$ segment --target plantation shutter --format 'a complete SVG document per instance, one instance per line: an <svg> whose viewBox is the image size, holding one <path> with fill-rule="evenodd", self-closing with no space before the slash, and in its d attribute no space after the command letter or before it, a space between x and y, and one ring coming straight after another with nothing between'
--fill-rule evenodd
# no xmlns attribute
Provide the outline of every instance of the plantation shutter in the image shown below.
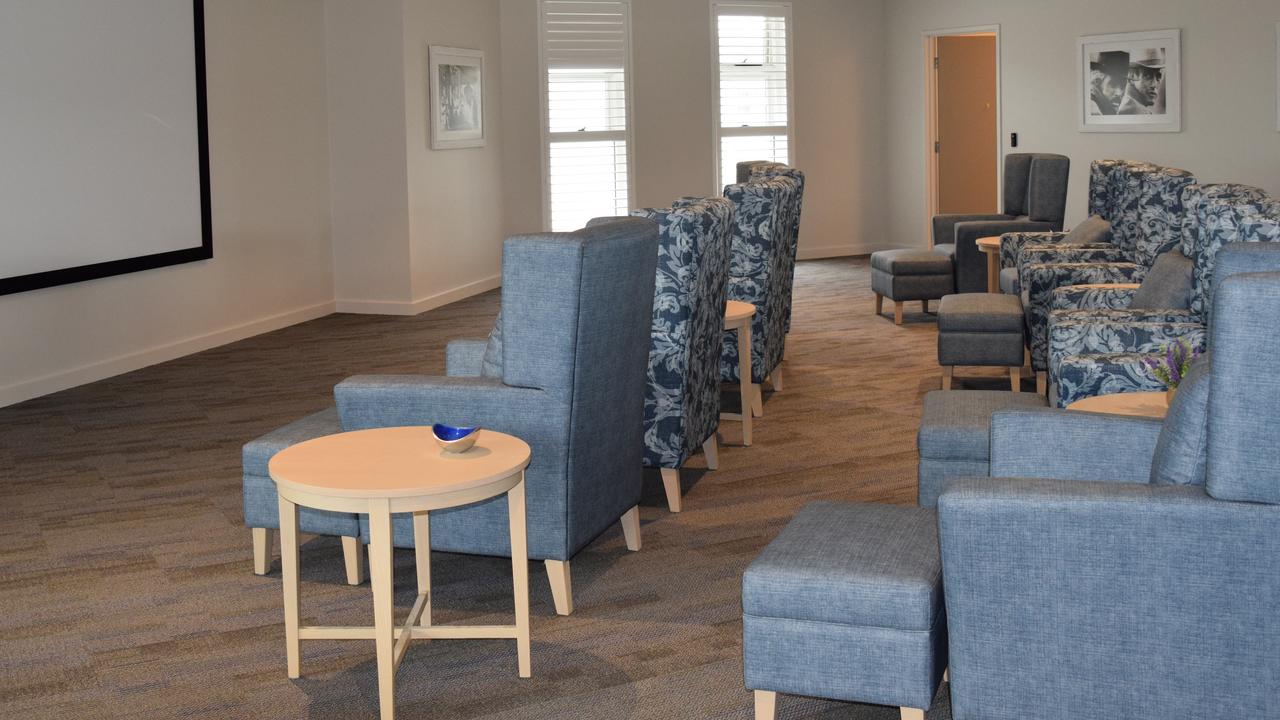
<svg viewBox="0 0 1280 720"><path fill-rule="evenodd" d="M543 71L545 87L545 130L546 205L552 231L569 231L581 228L591 217L627 214L629 208L628 105L629 7L624 0L542 0L541 23Z"/></svg>
<svg viewBox="0 0 1280 720"><path fill-rule="evenodd" d="M718 118L717 129L720 177L720 185L734 182L737 162L747 160L768 160L789 164L791 138L789 63L789 5L784 3L726 3L715 3L715 25L717 42Z"/></svg>

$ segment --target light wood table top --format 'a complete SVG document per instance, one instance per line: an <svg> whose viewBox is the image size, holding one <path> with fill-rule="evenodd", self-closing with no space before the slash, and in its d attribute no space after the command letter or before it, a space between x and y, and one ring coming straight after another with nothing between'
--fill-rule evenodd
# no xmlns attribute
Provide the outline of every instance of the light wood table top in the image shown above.
<svg viewBox="0 0 1280 720"><path fill-rule="evenodd" d="M980 250L985 253L997 253L1001 245L1001 236L988 236L977 238L976 243Z"/></svg>
<svg viewBox="0 0 1280 720"><path fill-rule="evenodd" d="M1168 410L1168 401L1166 391L1151 392L1118 393L1091 397L1074 402L1067 406L1067 410L1156 418L1164 418Z"/></svg>
<svg viewBox="0 0 1280 720"><path fill-rule="evenodd" d="M755 306L750 303L732 300L726 301L725 316L725 328L736 327L740 324L742 320L752 317L756 311Z"/></svg>

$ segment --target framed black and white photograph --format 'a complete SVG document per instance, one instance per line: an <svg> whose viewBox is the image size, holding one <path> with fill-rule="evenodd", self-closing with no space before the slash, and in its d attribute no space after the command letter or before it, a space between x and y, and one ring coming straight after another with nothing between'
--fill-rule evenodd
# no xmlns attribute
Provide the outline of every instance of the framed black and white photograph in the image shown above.
<svg viewBox="0 0 1280 720"><path fill-rule="evenodd" d="M429 64L431 145L434 150L485 146L483 101L484 93L484 51L440 46L429 46Z"/></svg>
<svg viewBox="0 0 1280 720"><path fill-rule="evenodd" d="M1180 29L1164 30L1078 37L1079 99L1079 130L1083 132L1181 132L1181 82Z"/></svg>

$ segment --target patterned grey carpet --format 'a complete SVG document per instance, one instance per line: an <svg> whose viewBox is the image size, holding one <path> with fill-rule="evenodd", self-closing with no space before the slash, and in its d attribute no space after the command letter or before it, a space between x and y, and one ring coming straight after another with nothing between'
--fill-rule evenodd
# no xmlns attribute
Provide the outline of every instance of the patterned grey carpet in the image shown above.
<svg viewBox="0 0 1280 720"><path fill-rule="evenodd" d="M252 575L249 532L242 526L239 447L247 440L330 403L331 386L351 373L441 371L448 338L485 335L498 308L496 291L412 318L336 315L0 410L0 458L3 511L0 522L0 717L23 718L376 718L376 677L371 642L304 642L302 679L286 678L278 563L268 577ZM400 718L750 718L751 697L741 684L740 572L798 508L812 500L915 502L915 436L922 393L938 387L933 319L910 307L905 327L874 316L865 258L800 263L783 392L768 395L752 448L734 447L740 430L725 422L720 471L706 472L701 458L692 459L685 481L685 513L667 513L657 473L647 478L642 553L628 553L617 529L603 536L572 562L576 613L557 618L540 564L531 568L534 678L516 678L514 644L507 641L438 641L413 646L398 674L397 707ZM437 554L434 560L436 622L508 622L511 593L509 563L490 558ZM370 592L343 584L339 545L332 539L311 539L302 552L304 623L371 624ZM781 718L897 718L897 709L785 697L778 704ZM411 553L396 556L399 612L410 604L413 578ZM970 381L972 387L1004 387L994 370ZM949 718L943 692L929 718Z"/></svg>

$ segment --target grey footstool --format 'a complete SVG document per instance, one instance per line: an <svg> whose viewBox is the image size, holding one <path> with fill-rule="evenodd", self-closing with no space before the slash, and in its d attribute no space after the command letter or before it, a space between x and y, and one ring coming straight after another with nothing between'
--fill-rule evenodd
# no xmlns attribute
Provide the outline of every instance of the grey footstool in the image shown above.
<svg viewBox="0 0 1280 720"><path fill-rule="evenodd" d="M804 507L746 570L743 580L743 630L744 676L746 687L755 691L756 720L774 720L778 693L783 693L901 707L901 718L923 719L947 667L946 628L936 516L930 509L885 505L817 502Z"/></svg>
<svg viewBox="0 0 1280 720"><path fill-rule="evenodd" d="M1019 392L1025 356L1023 308L1019 296L987 293L965 293L945 296L940 304L938 316L938 361L942 368L942 389L950 390L954 366L1004 366L1009 368L1011 390Z"/></svg>
<svg viewBox="0 0 1280 720"><path fill-rule="evenodd" d="M242 452L243 472L243 511L246 525L252 530L255 574L266 574L270 565L274 531L279 528L279 505L275 484L268 474L268 463L274 455L292 445L318 437L343 432L336 408L329 408L279 428L244 445ZM357 585L363 582L364 569L358 518L355 514L332 512L303 507L299 513L299 531L307 533L342 537L348 584Z"/></svg>
<svg viewBox="0 0 1280 720"><path fill-rule="evenodd" d="M1047 403L1044 397L1034 394L997 391L933 391L925 394L921 423L918 435L919 464L918 469L918 504L923 507L935 507L947 479L961 477L987 477L989 473L990 443L990 419L993 412L1008 409L1046 407Z"/></svg>
<svg viewBox="0 0 1280 720"><path fill-rule="evenodd" d="M928 312L929 300L939 299L954 292L954 278L953 263L948 256L927 250L896 249L874 252L871 257L872 288L876 296L876 315L882 314L884 296L895 302L894 321L901 326L904 301L921 300L924 312Z"/></svg>

